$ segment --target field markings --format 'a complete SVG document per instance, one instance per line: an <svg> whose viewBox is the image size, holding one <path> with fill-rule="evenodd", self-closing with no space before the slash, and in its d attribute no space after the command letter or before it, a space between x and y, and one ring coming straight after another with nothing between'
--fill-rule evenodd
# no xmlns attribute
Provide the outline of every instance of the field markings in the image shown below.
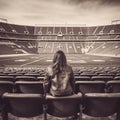
<svg viewBox="0 0 120 120"><path fill-rule="evenodd" d="M47 57L43 57L34 61L26 63L20 66L24 66L32 64L39 61L44 60L48 57L46 56Z"/></svg>

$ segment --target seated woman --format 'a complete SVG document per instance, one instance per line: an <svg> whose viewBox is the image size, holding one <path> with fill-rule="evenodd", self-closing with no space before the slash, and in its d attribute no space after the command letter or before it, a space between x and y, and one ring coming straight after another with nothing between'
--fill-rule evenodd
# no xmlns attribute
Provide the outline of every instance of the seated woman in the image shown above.
<svg viewBox="0 0 120 120"><path fill-rule="evenodd" d="M75 93L74 90L75 92L75 83L73 71L71 66L67 64L66 56L65 55L63 51L60 50L56 52L54 56L52 65L48 66L46 73L45 79L44 81L44 85L45 91L50 93L51 95L56 96L64 96L71 95Z"/></svg>

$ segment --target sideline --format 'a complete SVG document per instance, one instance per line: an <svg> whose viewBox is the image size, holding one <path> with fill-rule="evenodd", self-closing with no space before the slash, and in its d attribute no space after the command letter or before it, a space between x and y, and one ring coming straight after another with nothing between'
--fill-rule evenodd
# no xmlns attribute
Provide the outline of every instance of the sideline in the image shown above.
<svg viewBox="0 0 120 120"><path fill-rule="evenodd" d="M34 54L11 54L7 55L0 55L0 58L8 57L12 57L21 56L32 55Z"/></svg>

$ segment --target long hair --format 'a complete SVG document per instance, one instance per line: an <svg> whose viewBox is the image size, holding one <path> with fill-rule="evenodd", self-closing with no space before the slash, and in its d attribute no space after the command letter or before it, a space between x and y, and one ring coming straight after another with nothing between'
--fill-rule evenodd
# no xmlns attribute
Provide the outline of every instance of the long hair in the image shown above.
<svg viewBox="0 0 120 120"><path fill-rule="evenodd" d="M66 57L63 51L60 50L58 51L54 54L53 61L53 73L54 75L59 73L65 70L66 66L67 66L67 62Z"/></svg>

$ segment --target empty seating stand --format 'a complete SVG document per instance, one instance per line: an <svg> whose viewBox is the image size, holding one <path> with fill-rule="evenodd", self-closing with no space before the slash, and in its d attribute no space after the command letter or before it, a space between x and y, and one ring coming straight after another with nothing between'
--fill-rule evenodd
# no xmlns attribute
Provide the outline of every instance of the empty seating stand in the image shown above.
<svg viewBox="0 0 120 120"><path fill-rule="evenodd" d="M12 93L5 93L4 95L3 93L4 107L2 111L2 114L3 120L8 120L8 113L10 113L17 117L25 117L30 118L28 117L33 117L43 114L43 105L44 99L42 95L38 94L20 94L16 93L18 94Z"/></svg>
<svg viewBox="0 0 120 120"><path fill-rule="evenodd" d="M114 80L120 80L120 76L116 76L115 75Z"/></svg>
<svg viewBox="0 0 120 120"><path fill-rule="evenodd" d="M0 76L6 76L8 74L6 73L0 73Z"/></svg>
<svg viewBox="0 0 120 120"><path fill-rule="evenodd" d="M14 82L15 81L15 77L7 75L3 76L0 76L0 81L10 81Z"/></svg>
<svg viewBox="0 0 120 120"><path fill-rule="evenodd" d="M36 78L38 79L36 80L40 81L44 81L44 77L40 76Z"/></svg>
<svg viewBox="0 0 120 120"><path fill-rule="evenodd" d="M9 93L13 92L13 88L14 88L13 82L9 81L0 81L0 112L3 106L3 102L2 95L6 92L11 92Z"/></svg>
<svg viewBox="0 0 120 120"><path fill-rule="evenodd" d="M40 75L40 73L31 72L29 73L25 73L24 75L28 76L39 77Z"/></svg>
<svg viewBox="0 0 120 120"><path fill-rule="evenodd" d="M90 76L75 76L75 81L90 81Z"/></svg>
<svg viewBox="0 0 120 120"><path fill-rule="evenodd" d="M7 75L15 77L18 76L22 76L24 74L18 73L10 73Z"/></svg>
<svg viewBox="0 0 120 120"><path fill-rule="evenodd" d="M115 74L113 73L102 73L98 75L101 76L113 76L114 78Z"/></svg>
<svg viewBox="0 0 120 120"><path fill-rule="evenodd" d="M114 81L108 81L106 85L108 90L108 92L113 93L120 93L120 81L116 80L112 80Z"/></svg>
<svg viewBox="0 0 120 120"><path fill-rule="evenodd" d="M44 82L38 81L16 81L15 84L15 91L18 93L35 93L44 94L43 83Z"/></svg>
<svg viewBox="0 0 120 120"><path fill-rule="evenodd" d="M84 72L79 75L81 76L89 76L90 77L98 75L97 74L93 72Z"/></svg>
<svg viewBox="0 0 120 120"><path fill-rule="evenodd" d="M16 81L37 81L36 77L31 76L27 76L23 75L25 76L18 76L16 77Z"/></svg>
<svg viewBox="0 0 120 120"><path fill-rule="evenodd" d="M97 75L99 76L94 76L90 79L93 81L105 81L106 82L114 79L113 76L101 76Z"/></svg>
<svg viewBox="0 0 120 120"><path fill-rule="evenodd" d="M79 92L81 92L85 94L86 93L104 93L105 91L105 82L103 81L76 81L76 85L75 83L76 87L76 91Z"/></svg>
<svg viewBox="0 0 120 120"><path fill-rule="evenodd" d="M120 93L87 93L86 95L85 93L84 100L84 106L85 110L84 108L83 113L93 117L107 117L114 114L114 113L119 113L119 109L118 111L120 98ZM119 115L120 114L117 114L117 120L120 120Z"/></svg>
<svg viewBox="0 0 120 120"><path fill-rule="evenodd" d="M64 118L65 117L76 116L78 113L78 116L79 120L82 120L81 111L80 107L82 103L81 101L82 99L82 94L74 94L76 95L66 96L60 97L56 97L49 95L46 96L47 104L47 108L46 113L56 117Z"/></svg>

